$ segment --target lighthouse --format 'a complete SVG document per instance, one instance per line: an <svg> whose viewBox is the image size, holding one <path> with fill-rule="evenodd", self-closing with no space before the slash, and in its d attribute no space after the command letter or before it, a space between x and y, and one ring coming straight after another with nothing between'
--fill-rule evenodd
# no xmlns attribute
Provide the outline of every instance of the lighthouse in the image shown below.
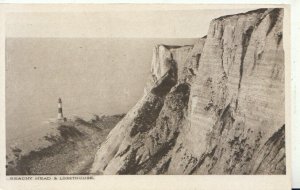
<svg viewBox="0 0 300 190"><path fill-rule="evenodd" d="M60 97L58 100L58 118L56 118L60 121L64 121L65 119L63 116L62 105L62 101Z"/></svg>

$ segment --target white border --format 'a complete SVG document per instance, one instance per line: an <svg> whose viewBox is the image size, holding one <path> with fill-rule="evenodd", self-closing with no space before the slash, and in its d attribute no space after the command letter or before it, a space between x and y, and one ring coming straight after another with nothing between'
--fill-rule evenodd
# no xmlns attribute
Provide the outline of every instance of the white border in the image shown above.
<svg viewBox="0 0 300 190"><path fill-rule="evenodd" d="M155 0L128 1L122 0L85 0L87 1L79 0L66 0L62 1L56 0L13 0L0 0L0 3L172 3L176 4L181 3L189 4L198 3L210 3L216 4L220 3L233 4L253 3L258 4L291 4L291 85L292 92L291 95L292 114L291 118L292 122L291 136L292 146L291 150L292 152L292 159L293 187L300 187L300 162L295 158L300 158L299 146L300 142L299 138L300 136L300 117L296 117L299 115L300 103L300 98L297 98L299 89L300 78L300 74L299 57L298 55L300 51L299 38L297 34L300 34L300 16L299 12L300 8L300 2L295 0L262 0L258 1L248 0L216 0L212 1L198 0L167 0L163 1ZM248 189L252 185L254 181L266 184L273 182L266 179L271 176L243 176L242 180L237 176L231 176L230 178L237 183L232 183L232 189L236 187L244 189ZM129 176L119 177L114 176L111 182L113 183L112 189L120 189L121 187L125 189L135 189L134 187L140 187L139 184L147 182L142 178L147 178L149 177L138 176L127 186L120 186L124 180L126 181ZM206 185L197 183L197 179L193 176L188 177L184 176L181 176L181 182L164 179L162 183L168 183L166 187L170 187L171 184L172 189L186 189L185 182L192 182L199 186L193 186L200 189ZM2 60L4 60L4 47L1 45L0 52L0 57L1 61L0 68L0 105L2 109L4 106L4 84L5 76L3 71L5 70ZM80 181L65 181L64 183L77 188L88 188L95 189L92 187L97 187L102 189L106 186L97 186L94 182L87 186L81 186ZM227 177L221 176L213 176L216 181L213 188L220 188L224 189L224 184L228 183ZM35 185L36 188L41 187L47 184L52 184L50 188L59 188L61 185L50 182L43 181L41 184L39 181L31 181L30 183L31 189L33 189L31 185ZM154 178L150 180L153 182L148 186L149 188L143 186L143 189L148 189L157 188L158 181ZM0 45L4 43L4 28L0 27ZM2 27L4 20L3 10L0 4L0 21ZM28 188L29 183L23 181L22 188L24 189ZM1 112L0 122L3 126L4 122L3 112ZM4 149L2 143L1 144L0 155L5 155ZM280 181L280 176L272 176L277 180L275 181L284 183L284 180ZM201 181L208 180L209 176L201 176ZM0 128L1 137L5 132L3 127ZM160 176L160 179L167 178L169 176ZM4 170L1 167L1 177ZM248 186L239 186L242 184L248 184ZM13 180L14 184L18 184L19 183ZM258 179L249 179L254 177Z"/></svg>

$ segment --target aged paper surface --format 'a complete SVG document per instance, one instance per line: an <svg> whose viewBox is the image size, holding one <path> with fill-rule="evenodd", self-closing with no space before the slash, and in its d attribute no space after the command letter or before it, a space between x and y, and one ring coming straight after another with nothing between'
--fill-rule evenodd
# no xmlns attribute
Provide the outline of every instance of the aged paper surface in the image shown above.
<svg viewBox="0 0 300 190"><path fill-rule="evenodd" d="M1 84L5 90L1 96L1 155L7 155L0 160L4 167L1 171L1 189L61 189L66 188L141 189L208 189L212 188L235 189L290 189L290 83L288 79L290 75L290 9L288 5L161 5L157 4L147 5L96 4L76 5L18 5L1 5Z"/></svg>

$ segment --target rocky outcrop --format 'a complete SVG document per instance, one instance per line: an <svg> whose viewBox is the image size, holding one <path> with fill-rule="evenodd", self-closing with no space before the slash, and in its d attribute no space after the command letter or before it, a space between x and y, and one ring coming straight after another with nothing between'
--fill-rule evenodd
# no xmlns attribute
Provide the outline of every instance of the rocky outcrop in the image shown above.
<svg viewBox="0 0 300 190"><path fill-rule="evenodd" d="M58 133L44 135L44 140L49 141L49 146L43 147L39 147L27 153L22 153L22 149L15 148L14 151L15 154L13 158L7 158L6 173L8 175L77 175L88 174L92 164L97 148L105 139L110 130L124 117L124 114L108 116L103 115L100 117L95 114L91 120L86 120L76 117L64 122L58 122L52 123L57 131Z"/></svg>
<svg viewBox="0 0 300 190"><path fill-rule="evenodd" d="M163 45L159 45L154 48L151 72L151 79L147 86L143 97L116 126L110 133L105 143L102 144L96 155L91 172L101 174L284 174L285 170L284 69L283 35L282 31L283 9L260 9L244 13L226 16L215 19L211 22L207 36L200 39L192 46L175 47Z"/></svg>

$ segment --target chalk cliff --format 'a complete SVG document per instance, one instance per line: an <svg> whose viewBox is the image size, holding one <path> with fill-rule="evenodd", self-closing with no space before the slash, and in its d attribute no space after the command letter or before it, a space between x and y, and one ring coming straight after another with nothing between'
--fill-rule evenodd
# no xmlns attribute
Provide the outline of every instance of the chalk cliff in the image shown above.
<svg viewBox="0 0 300 190"><path fill-rule="evenodd" d="M154 49L151 69L152 75L145 89L144 95L140 100L115 127L109 134L106 140L98 150L92 168L90 172L98 174L285 174L285 127L284 64L283 33L282 29L283 19L283 9L259 9L250 12L216 18L211 22L207 36L199 39L195 45L182 47L162 45L157 45Z"/></svg>

